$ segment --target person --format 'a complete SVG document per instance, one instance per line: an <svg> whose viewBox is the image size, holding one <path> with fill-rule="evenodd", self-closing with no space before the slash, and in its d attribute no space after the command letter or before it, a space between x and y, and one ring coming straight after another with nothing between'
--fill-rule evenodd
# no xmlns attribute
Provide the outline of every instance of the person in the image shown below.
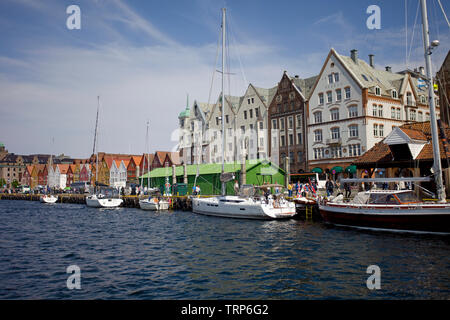
<svg viewBox="0 0 450 320"><path fill-rule="evenodd" d="M236 195L240 194L239 193L239 185L237 180L235 180L234 187L235 196Z"/></svg>
<svg viewBox="0 0 450 320"><path fill-rule="evenodd" d="M192 187L192 193L193 195L197 195L197 190L195 189L197 189L195 185Z"/></svg>
<svg viewBox="0 0 450 320"><path fill-rule="evenodd" d="M326 185L327 197L330 197L333 193L334 185L330 177L329 179L326 183Z"/></svg>
<svg viewBox="0 0 450 320"><path fill-rule="evenodd" d="M197 196L198 195L199 195L201 191L200 187L199 186L198 184L196 187Z"/></svg>
<svg viewBox="0 0 450 320"><path fill-rule="evenodd" d="M293 188L292 183L289 183L288 186L288 196L291 197L292 197L292 190Z"/></svg>
<svg viewBox="0 0 450 320"><path fill-rule="evenodd" d="M350 183L346 182L344 183L345 197L346 198L350 198L351 194L351 188Z"/></svg>

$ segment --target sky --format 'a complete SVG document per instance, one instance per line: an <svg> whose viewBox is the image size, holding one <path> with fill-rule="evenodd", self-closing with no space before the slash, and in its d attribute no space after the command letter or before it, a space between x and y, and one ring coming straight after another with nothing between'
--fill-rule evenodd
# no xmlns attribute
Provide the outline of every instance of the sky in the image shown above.
<svg viewBox="0 0 450 320"><path fill-rule="evenodd" d="M185 109L188 95L190 105L196 100L200 102L215 102L220 92L220 76L215 70L220 69L221 56L217 56L221 22L221 8L227 7L227 71L232 74L226 82L226 94L243 95L249 83L265 89L276 86L284 71L305 78L318 74L331 47L344 55L350 55L350 50L357 49L360 58L368 61L368 54L374 54L376 68L392 67L393 72L424 65L421 18L418 0L375 1L357 0L274 1L258 0L174 0L170 1L142 0L0 0L0 140L10 152L21 154L47 153L68 155L75 158L87 158L92 153L98 95L100 104L98 151L139 154L151 150L176 150L178 135L178 114ZM440 67L450 47L450 32L437 0L427 0L431 40L438 39L441 44L432 55L434 73ZM70 15L66 11L67 7L74 4L80 7L81 29L68 30L66 22ZM380 7L381 29L368 29L366 22L370 15L365 12L371 4ZM450 17L449 1L441 1L446 13ZM149 138L146 142L147 120L149 124Z"/></svg>

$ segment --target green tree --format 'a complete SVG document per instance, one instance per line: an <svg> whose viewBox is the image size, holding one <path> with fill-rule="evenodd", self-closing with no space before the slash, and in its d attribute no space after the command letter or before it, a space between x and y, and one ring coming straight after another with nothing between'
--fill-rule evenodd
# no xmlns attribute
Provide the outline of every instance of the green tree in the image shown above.
<svg viewBox="0 0 450 320"><path fill-rule="evenodd" d="M13 188L16 188L20 185L18 181L16 180L14 180L11 184Z"/></svg>

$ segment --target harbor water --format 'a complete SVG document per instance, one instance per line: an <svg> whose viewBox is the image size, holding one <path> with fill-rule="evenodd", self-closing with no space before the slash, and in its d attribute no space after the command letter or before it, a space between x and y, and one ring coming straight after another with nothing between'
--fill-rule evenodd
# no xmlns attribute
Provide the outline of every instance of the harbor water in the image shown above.
<svg viewBox="0 0 450 320"><path fill-rule="evenodd" d="M81 204L63 204L46 205L33 201L0 200L0 299L450 299L450 237L382 232L333 227L317 222L295 220L275 221L256 221L209 217L188 212L176 211L155 213L132 208L104 209L89 208ZM369 290L367 267L377 265L380 271L380 289ZM80 271L80 289L68 289L67 282L72 273L67 273L67 267L77 265Z"/></svg>

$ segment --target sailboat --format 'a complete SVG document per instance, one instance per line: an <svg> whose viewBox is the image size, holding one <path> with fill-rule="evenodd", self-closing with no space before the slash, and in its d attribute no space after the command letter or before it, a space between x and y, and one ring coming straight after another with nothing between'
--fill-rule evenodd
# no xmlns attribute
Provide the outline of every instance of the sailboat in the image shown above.
<svg viewBox="0 0 450 320"><path fill-rule="evenodd" d="M332 224L363 228L415 232L450 233L450 204L446 203L446 197L442 179L442 168L439 147L432 74L431 69L431 50L440 43L436 40L430 45L429 37L426 0L421 0L424 48L429 94L432 141L434 162L433 166L434 178L437 188L438 203L419 201L412 190L371 190L358 193L350 203L344 203L341 195L332 200L319 203L319 210L325 221ZM406 182L419 181L430 181L430 177L414 177L412 178L388 178L342 179L341 182L371 182L380 183L402 181Z"/></svg>
<svg viewBox="0 0 450 320"><path fill-rule="evenodd" d="M149 198L139 200L139 205L142 210L155 211L168 210L169 206L169 201L162 198L160 192L158 188L152 189L150 187L150 156L148 148L148 136L149 122L147 122L146 143L147 141L147 186ZM143 184L143 177L141 180L141 187Z"/></svg>
<svg viewBox="0 0 450 320"><path fill-rule="evenodd" d="M225 134L222 134L222 171L220 179L221 181L221 196L206 198L192 197L192 211L195 213L214 216L234 218L257 219L273 219L292 218L296 213L295 204L286 200L281 197L279 199L269 198L259 198L254 196L254 187L249 185L248 192L243 193L239 196L226 196L225 184L232 179L231 175L224 170L225 166ZM224 91L224 87L226 28L225 27L226 19L225 15L226 9L222 8L222 86L221 97L222 105L224 106L225 102ZM222 107L222 132L225 133L225 117L224 112L225 108Z"/></svg>
<svg viewBox="0 0 450 320"><path fill-rule="evenodd" d="M41 203L52 204L56 203L58 199L58 197L52 194L44 194L40 196L40 201ZM52 167L53 165L52 153L50 156L49 167ZM48 181L47 182L48 184Z"/></svg>
<svg viewBox="0 0 450 320"><path fill-rule="evenodd" d="M96 166L95 187L94 191L95 193L86 197L86 204L88 207L101 208L113 208L117 207L121 205L123 201L122 199L118 198L118 193L116 197L112 188L107 188L107 186L98 183L98 159L99 157L97 152L96 159ZM93 152L95 155L96 148L98 123L98 119L100 103L100 97L98 96L97 114L96 121L96 125L94 137L94 145Z"/></svg>

